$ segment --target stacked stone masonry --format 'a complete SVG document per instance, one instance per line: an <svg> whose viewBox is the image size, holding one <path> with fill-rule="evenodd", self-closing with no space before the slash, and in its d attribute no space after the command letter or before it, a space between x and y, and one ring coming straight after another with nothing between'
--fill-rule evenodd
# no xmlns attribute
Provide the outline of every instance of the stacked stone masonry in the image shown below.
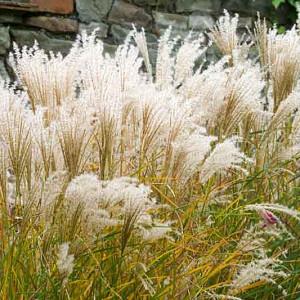
<svg viewBox="0 0 300 300"><path fill-rule="evenodd" d="M134 24L139 28L145 28L152 63L155 61L157 41L163 32L171 25L173 29L173 34L184 38L192 30L196 33L205 31L212 26L225 8L232 13L239 13L241 17L241 26L251 26L258 10L262 16L270 17L273 13L271 0L126 0L21 0L17 1L6 0L0 2L0 76L6 79L14 76L9 66L8 55L12 50L14 42L21 46L25 45L31 46L36 40L44 50L59 51L63 54L67 53L78 33L84 30L89 33L98 28L97 36L104 41L105 51L113 54L118 44L122 43ZM213 47L206 53L209 60L214 59L216 54Z"/></svg>

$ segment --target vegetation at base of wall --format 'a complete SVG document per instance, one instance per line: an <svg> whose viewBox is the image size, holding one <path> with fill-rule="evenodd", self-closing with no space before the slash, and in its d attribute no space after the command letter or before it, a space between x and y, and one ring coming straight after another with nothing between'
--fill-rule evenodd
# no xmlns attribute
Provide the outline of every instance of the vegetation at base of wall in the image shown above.
<svg viewBox="0 0 300 300"><path fill-rule="evenodd" d="M299 2L298 0L272 0L272 2L276 9L277 8L282 4L287 3L288 3L294 7L296 8L296 7Z"/></svg>
<svg viewBox="0 0 300 300"><path fill-rule="evenodd" d="M36 43L32 48L15 46L10 56L10 64L18 76L17 83L0 83L0 295L2 299L247 299L295 299L299 298L300 260L299 234L300 224L299 186L300 132L300 30L298 26L280 35L275 28L268 29L265 20L257 20L251 41L238 33L238 16L232 17L226 12L207 36L223 56L219 61L210 62L205 69L206 36L192 34L183 41L172 37L171 29L166 30L159 41L156 66L151 65L144 31L133 30L113 56L103 53L103 44L94 33L90 35L82 33L67 56L44 52ZM254 56L252 47L259 50Z"/></svg>
<svg viewBox="0 0 300 300"><path fill-rule="evenodd" d="M278 17L273 20L275 24L279 22L281 32L284 32L286 28L287 28L293 25L296 21L298 17L298 8L297 8L300 3L300 1L296 0L272 0L272 2L274 6L278 11L277 16ZM280 15L282 16L283 12L285 16L284 18L285 20L284 24L280 24ZM284 6L284 9L281 13L280 9L283 8Z"/></svg>

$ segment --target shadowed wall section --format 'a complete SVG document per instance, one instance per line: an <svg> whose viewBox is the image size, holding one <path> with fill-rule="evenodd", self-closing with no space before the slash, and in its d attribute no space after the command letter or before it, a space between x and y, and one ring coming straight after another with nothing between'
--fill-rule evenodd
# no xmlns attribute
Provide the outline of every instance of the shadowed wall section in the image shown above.
<svg viewBox="0 0 300 300"><path fill-rule="evenodd" d="M130 0L126 1L122 0L19 0L9 1L0 1L0 75L5 78L13 75L7 60L8 54L14 42L20 45L26 45L31 46L36 39L41 47L47 50L59 51L64 54L68 52L77 34L84 30L91 33L95 28L99 28L97 35L105 42L105 51L113 54L118 44L122 43L129 31L133 22L138 27L144 27L146 31L151 61L155 62L157 40L170 25L173 27L173 34L184 38L190 30L196 32L204 32L213 25L219 14L225 9L233 13L238 12L241 17L241 30L247 26L251 28L257 11L269 18L273 12L271 1L267 0ZM207 59L211 60L216 58L215 48L211 48L207 53Z"/></svg>

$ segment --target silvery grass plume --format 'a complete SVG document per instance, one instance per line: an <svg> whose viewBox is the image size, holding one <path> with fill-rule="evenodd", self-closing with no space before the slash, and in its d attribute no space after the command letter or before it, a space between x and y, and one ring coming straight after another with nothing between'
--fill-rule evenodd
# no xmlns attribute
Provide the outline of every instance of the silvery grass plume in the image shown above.
<svg viewBox="0 0 300 300"><path fill-rule="evenodd" d="M287 275L285 272L276 270L280 266L281 262L280 260L272 258L263 258L259 259L256 259L245 265L240 267L240 269L238 273L234 279L232 283L232 289L230 293L234 294L243 290L243 288L247 289L248 286L260 280L271 283L276 284L276 278L281 277L285 278Z"/></svg>
<svg viewBox="0 0 300 300"><path fill-rule="evenodd" d="M265 22L259 19L256 23L255 37L256 39L258 48L260 52L260 62L266 73L266 80L268 81L273 96L268 98L270 109L274 112L276 111L280 104L294 89L297 83L299 75L299 62L298 58L300 49L299 44L299 36L296 28L294 27L286 32L286 34L282 35L278 33L276 28L268 30Z"/></svg>
<svg viewBox="0 0 300 300"><path fill-rule="evenodd" d="M74 95L75 89L75 81L78 71L78 66L72 53L63 58L61 54L55 54L50 51L50 55L46 54L44 50L40 49L36 41L32 48L24 47L21 49L14 43L14 51L10 56L10 62L16 73L20 81L27 93L33 112L35 112L36 108L40 105L48 108L49 119L50 117L51 119L56 112L55 108Z"/></svg>
<svg viewBox="0 0 300 300"><path fill-rule="evenodd" d="M267 209L273 205L255 204L255 205L246 205L246 210L255 210L259 214L263 221L262 223L251 225L243 235L238 245L239 250L253 257L252 261L245 264L239 265L229 291L229 295L236 295L247 290L258 281L269 282L275 285L279 289L283 296L286 296L286 292L281 285L276 283L276 279L281 278L286 278L289 276L287 272L283 271L282 266L283 262L279 257L284 258L286 254L285 250L278 247L276 257L271 257L267 246L273 241L292 241L295 239L279 218ZM293 210L280 206L280 210L291 214ZM278 205L274 205L275 208Z"/></svg>
<svg viewBox="0 0 300 300"><path fill-rule="evenodd" d="M58 254L57 267L60 274L63 277L64 283L67 281L68 276L72 273L74 265L74 256L73 254L69 254L69 243L64 243L60 245Z"/></svg>
<svg viewBox="0 0 300 300"><path fill-rule="evenodd" d="M229 62L232 65L235 61L239 61L244 59L247 57L249 49L252 44L246 41L244 36L240 37L237 31L238 29L239 17L237 14L233 17L231 17L228 11L224 9L224 15L220 17L217 23L211 30L209 34L211 39L221 51L223 55L228 55L230 59Z"/></svg>
<svg viewBox="0 0 300 300"><path fill-rule="evenodd" d="M82 217L84 222L91 232L96 232L106 227L117 226L122 226L124 248L131 234L135 229L140 236L148 240L153 240L168 237L168 233L172 231L170 222L163 222L153 217L153 213L165 207L158 204L150 195L151 189L132 178L124 177L116 178L109 181L100 181L95 175L89 174L77 176L71 181L66 190L66 206L69 211L75 210L80 206L82 210Z"/></svg>
<svg viewBox="0 0 300 300"><path fill-rule="evenodd" d="M240 170L247 173L247 170L240 166L244 162L251 162L236 146L237 140L235 136L226 140L222 143L217 144L215 148L204 162L201 167L200 174L200 180L203 184L211 177L216 173L220 174L224 174L228 171L233 170Z"/></svg>

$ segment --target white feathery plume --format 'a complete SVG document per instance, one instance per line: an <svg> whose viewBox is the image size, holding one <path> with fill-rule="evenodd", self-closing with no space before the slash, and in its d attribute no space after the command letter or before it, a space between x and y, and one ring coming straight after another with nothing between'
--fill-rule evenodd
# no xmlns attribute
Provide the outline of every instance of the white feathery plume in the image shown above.
<svg viewBox="0 0 300 300"><path fill-rule="evenodd" d="M284 35L278 33L276 28L269 31L267 35L265 60L266 61L270 79L274 101L273 110L275 112L283 100L287 98L294 89L296 87L300 72L300 38L295 27L291 28L293 29L287 31Z"/></svg>
<svg viewBox="0 0 300 300"><path fill-rule="evenodd" d="M211 30L209 34L210 39L215 43L222 53L224 55L228 55L230 58L230 64L238 64L244 60L248 56L249 48L253 45L249 41L245 41L245 36L239 37L237 32L239 19L239 15L235 13L234 17L231 17L228 11L224 9L224 15L221 16L217 22L217 23Z"/></svg>
<svg viewBox="0 0 300 300"><path fill-rule="evenodd" d="M297 211L297 210L289 208L283 205L274 203L264 203L260 204L247 205L246 208L246 209L256 211L267 210L283 213L292 217L300 221L300 212Z"/></svg>
<svg viewBox="0 0 300 300"><path fill-rule="evenodd" d="M243 266L241 266L237 274L232 283L232 288L231 292L237 291L250 284L258 281L263 280L267 282L275 283L275 279L279 277L283 277L284 278L288 276L285 272L276 270L280 265L281 261L277 259L271 258L267 258L262 258L254 260Z"/></svg>
<svg viewBox="0 0 300 300"><path fill-rule="evenodd" d="M204 159L211 149L211 144L215 139L215 138L194 133L194 134L187 135L177 140L173 144L173 158L176 168L180 168L177 180L185 182L200 169L200 166Z"/></svg>
<svg viewBox="0 0 300 300"><path fill-rule="evenodd" d="M46 212L46 216L47 216L47 212L52 212L52 208L56 203L55 202L59 196L63 193L65 185L67 184L68 180L67 172L63 171L56 171L51 174L47 179L44 184L43 191L42 189L42 194L41 205L42 211Z"/></svg>
<svg viewBox="0 0 300 300"><path fill-rule="evenodd" d="M74 264L74 256L73 254L69 254L69 243L64 243L60 245L58 254L57 267L60 274L65 278L66 278L73 272Z"/></svg>
<svg viewBox="0 0 300 300"><path fill-rule="evenodd" d="M78 67L72 52L64 58L60 53L56 54L52 53L46 54L45 51L40 49L36 42L32 48L24 47L20 49L15 43L14 48L14 53L10 55L10 62L27 93L30 100L32 110L35 112L37 106L40 105L47 107L52 114L55 113L56 106L60 105L64 102L74 97L76 80L78 71Z"/></svg>
<svg viewBox="0 0 300 300"><path fill-rule="evenodd" d="M203 36L201 35L196 39L192 40L191 33L185 38L180 48L177 51L174 74L174 81L175 87L180 85L192 76L194 66L196 61L206 50L206 48L202 48L203 40Z"/></svg>
<svg viewBox="0 0 300 300"><path fill-rule="evenodd" d="M224 15L220 17L217 23L213 29L212 30L210 34L211 39L213 40L224 55L232 55L233 50L238 48L239 44L239 40L237 34L237 32L239 17L237 14L232 18L231 19L230 15L227 10L224 10Z"/></svg>
<svg viewBox="0 0 300 300"><path fill-rule="evenodd" d="M173 83L174 69L174 65L175 59L172 55L172 52L174 47L175 41L170 41L171 30L170 26L164 33L162 37L159 39L158 50L158 54L156 64L156 82L157 86L161 89L165 89L170 88L170 87Z"/></svg>
<svg viewBox="0 0 300 300"><path fill-rule="evenodd" d="M268 125L268 129L267 133L269 134L269 137L271 137L270 132L274 131L274 132L286 121L288 117L292 115L300 106L299 98L300 94L299 86L285 99L281 101L276 111L270 121Z"/></svg>
<svg viewBox="0 0 300 300"><path fill-rule="evenodd" d="M216 145L214 149L210 154L201 167L200 172L200 181L203 183L207 182L210 178L212 176L217 173L222 174L226 174L227 171L232 170L237 170L241 171L247 175L247 170L240 165L246 162L251 162L251 160L244 155L236 146L237 142L237 137L233 137L229 138L223 142Z"/></svg>
<svg viewBox="0 0 300 300"><path fill-rule="evenodd" d="M71 208L75 209L79 206L82 208L83 216L88 227L93 230L104 227L120 225L128 218L132 218L132 225L136 228L140 228L141 235L150 239L150 236L160 238L164 238L171 230L169 223L162 223L152 216L151 212L160 208L150 196L151 189L143 184L139 184L136 179L124 177L116 178L109 181L99 181L95 175L89 174L84 174L73 179L66 190L67 205ZM158 225L165 229L161 230L159 235L155 230ZM163 230L166 234L163 235Z"/></svg>
<svg viewBox="0 0 300 300"><path fill-rule="evenodd" d="M144 61L149 77L150 80L152 80L152 66L150 62L149 55L149 53L146 39L145 32L143 28L142 29L139 33L134 25L133 24L134 32L133 37L143 57Z"/></svg>

